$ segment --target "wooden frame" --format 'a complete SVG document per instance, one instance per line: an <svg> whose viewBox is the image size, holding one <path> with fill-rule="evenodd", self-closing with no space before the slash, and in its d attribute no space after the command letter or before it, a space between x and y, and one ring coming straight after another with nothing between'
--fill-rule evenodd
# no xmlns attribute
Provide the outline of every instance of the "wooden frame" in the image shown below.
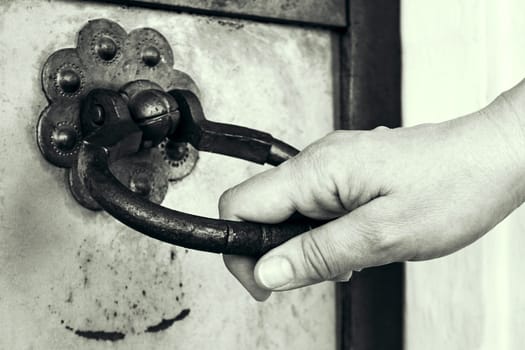
<svg viewBox="0 0 525 350"><path fill-rule="evenodd" d="M400 0L327 0L323 2L308 0L299 3L282 0L271 0L267 1L247 0L242 7L234 0L213 1L209 0L138 0L134 1L116 0L98 0L107 2L215 16L294 25L319 27L331 30L334 36L334 73L340 78L335 80L336 90L335 102L336 118L334 125L336 129L371 129L380 125L395 127L401 126L401 51L400 28ZM398 263L356 272L349 283L338 283L336 292L338 349L366 350L371 349L401 350L403 346L404 274L404 265Z"/></svg>

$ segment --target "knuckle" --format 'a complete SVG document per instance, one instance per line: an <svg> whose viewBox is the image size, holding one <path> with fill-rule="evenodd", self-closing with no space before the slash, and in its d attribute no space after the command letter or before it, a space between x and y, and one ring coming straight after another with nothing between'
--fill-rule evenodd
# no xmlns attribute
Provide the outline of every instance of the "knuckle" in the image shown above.
<svg viewBox="0 0 525 350"><path fill-rule="evenodd" d="M319 176L325 167L326 153L320 142L316 142L303 150L298 157L292 158L286 165L287 172L294 175L289 179L300 186L311 184L313 180L319 179Z"/></svg>
<svg viewBox="0 0 525 350"><path fill-rule="evenodd" d="M322 159L324 146L324 142L322 139L305 148L303 152L301 152L303 157L304 157L306 162L310 165L313 163L315 164L319 159Z"/></svg>
<svg viewBox="0 0 525 350"><path fill-rule="evenodd" d="M390 130L390 128L385 126L378 126L372 130L380 132L382 131L386 131Z"/></svg>
<svg viewBox="0 0 525 350"><path fill-rule="evenodd" d="M322 249L326 247L320 243L319 238L309 232L308 232L301 236L301 245L303 257L303 262L305 270L309 277L319 281L329 279L337 275L337 268L335 263L334 265L334 254L328 249Z"/></svg>
<svg viewBox="0 0 525 350"><path fill-rule="evenodd" d="M345 144L341 137L344 133L346 136L347 131L334 131L305 148L301 153L301 157L297 158L298 162L302 160L302 165L306 167L306 170L311 171L313 170L319 173L322 173L329 169L332 164L331 163L340 159L342 151L341 146Z"/></svg>
<svg viewBox="0 0 525 350"><path fill-rule="evenodd" d="M400 236L391 225L375 220L366 220L361 224L362 226L359 230L362 236L366 250L369 251L371 257L377 259L379 263L390 263L399 259L399 255L401 243Z"/></svg>
<svg viewBox="0 0 525 350"><path fill-rule="evenodd" d="M329 150L324 147L323 148L321 144L317 147L312 147L309 151L308 153L309 157L309 166L316 171L318 171L324 168L328 154L327 154Z"/></svg>
<svg viewBox="0 0 525 350"><path fill-rule="evenodd" d="M352 130L336 130L331 132L319 141L321 148L325 151L331 151L335 154L340 154L342 149L347 145L353 143L356 138L358 138L362 131Z"/></svg>
<svg viewBox="0 0 525 350"><path fill-rule="evenodd" d="M325 136L325 139L329 140L333 140L336 141L341 139L342 138L346 138L348 134L352 132L353 131L345 130L334 130L330 132Z"/></svg>

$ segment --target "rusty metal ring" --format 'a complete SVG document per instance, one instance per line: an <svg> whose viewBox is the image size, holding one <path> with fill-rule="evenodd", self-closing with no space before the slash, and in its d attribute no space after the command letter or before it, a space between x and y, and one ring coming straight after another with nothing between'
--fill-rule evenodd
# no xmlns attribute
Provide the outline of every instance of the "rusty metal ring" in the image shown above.
<svg viewBox="0 0 525 350"><path fill-rule="evenodd" d="M244 255L258 257L278 245L297 235L307 231L321 223L304 219L286 222L279 224L261 224L250 222L238 222L201 217L169 209L153 203L133 192L118 181L109 169L110 151L105 147L84 141L81 147L74 170L78 172L79 179L99 205L115 218L130 227L142 233L158 240L192 249L204 250L209 252Z"/></svg>

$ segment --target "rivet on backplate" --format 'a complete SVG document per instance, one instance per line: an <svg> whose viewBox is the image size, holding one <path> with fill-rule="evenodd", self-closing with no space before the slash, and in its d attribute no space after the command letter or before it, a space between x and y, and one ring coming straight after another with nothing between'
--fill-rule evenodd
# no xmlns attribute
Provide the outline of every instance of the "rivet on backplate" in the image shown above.
<svg viewBox="0 0 525 350"><path fill-rule="evenodd" d="M118 48L117 45L114 40L109 37L106 36L102 36L98 41L95 46L95 50L100 58L104 60L105 61L111 61L116 56Z"/></svg>
<svg viewBox="0 0 525 350"><path fill-rule="evenodd" d="M142 50L141 57L143 61L147 66L152 67L156 66L160 61L161 57L159 50L155 47L151 46L148 46Z"/></svg>
<svg viewBox="0 0 525 350"><path fill-rule="evenodd" d="M129 185L130 189L134 192L144 197L146 197L150 194L151 190L151 183L149 178L146 173L138 172L131 177Z"/></svg>
<svg viewBox="0 0 525 350"><path fill-rule="evenodd" d="M74 126L67 123L59 123L51 135L52 144L55 146L56 150L60 153L71 153L75 148L77 144L78 138L78 130Z"/></svg>
<svg viewBox="0 0 525 350"><path fill-rule="evenodd" d="M171 161L181 161L185 160L186 157L187 159L188 152L188 148L186 143L173 142L169 141L168 141L165 146L165 150L167 158Z"/></svg>
<svg viewBox="0 0 525 350"><path fill-rule="evenodd" d="M198 151L190 145L192 144L175 142L170 140L164 140L159 146L161 156L169 167L168 173L169 171L168 179L171 181L176 181L181 179L190 174L198 161L199 156Z"/></svg>
<svg viewBox="0 0 525 350"><path fill-rule="evenodd" d="M75 93L80 88L81 84L81 78L78 73L71 69L64 69L58 72L57 79L58 84L62 90L66 93Z"/></svg>

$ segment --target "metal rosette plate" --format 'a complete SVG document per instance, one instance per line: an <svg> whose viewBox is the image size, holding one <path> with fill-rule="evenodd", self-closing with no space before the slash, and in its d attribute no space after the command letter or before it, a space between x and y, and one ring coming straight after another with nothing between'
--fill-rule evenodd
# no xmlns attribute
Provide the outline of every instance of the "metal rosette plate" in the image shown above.
<svg viewBox="0 0 525 350"><path fill-rule="evenodd" d="M176 142L166 139L159 144L160 154L163 160L168 165L168 181L178 181L190 174L194 168L199 158L198 151L189 143Z"/></svg>
<svg viewBox="0 0 525 350"><path fill-rule="evenodd" d="M57 167L71 168L78 152L84 135L80 119L80 109L83 98L93 89L100 88L118 90L128 83L138 80L147 80L153 82L166 91L174 89L183 89L190 90L198 96L198 90L194 81L185 73L173 68L174 62L172 50L166 38L156 30L149 28L134 29L129 33L115 22L105 19L90 20L79 32L75 48L61 49L51 54L43 66L41 79L43 90L49 102L48 106L41 112L37 126L37 143L45 159ZM165 140L159 147L149 152L148 157L141 155L134 160L128 159L116 163L111 169L123 184L138 192L142 192L153 202L160 203L166 194L168 180L177 180L187 175L193 168L198 158L198 152L188 145L179 147L185 154L174 153L166 154L165 147L169 141ZM75 179L74 174L68 174L69 184L75 198L84 206L91 209L99 209L96 203ZM151 189L145 189L143 179L150 178Z"/></svg>

